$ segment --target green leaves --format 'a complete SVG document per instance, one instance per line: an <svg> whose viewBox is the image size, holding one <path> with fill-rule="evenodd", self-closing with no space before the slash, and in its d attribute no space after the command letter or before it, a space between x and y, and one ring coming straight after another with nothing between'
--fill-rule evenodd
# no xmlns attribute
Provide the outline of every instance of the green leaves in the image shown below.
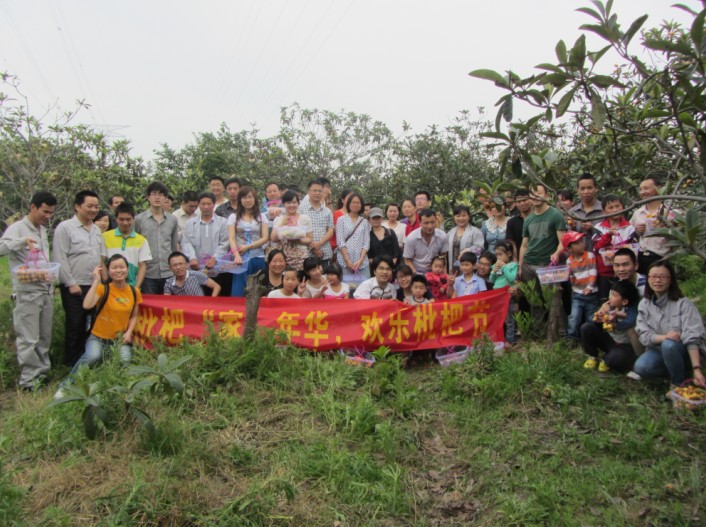
<svg viewBox="0 0 706 527"><path fill-rule="evenodd" d="M74 384L61 387L65 394L61 399L52 401L47 407L70 403L79 403L83 405L82 420L86 437L92 440L97 438L101 430L106 430L112 422L118 422L114 415L116 395L127 415L131 416L150 434L155 434L155 427L149 414L136 404L145 404L142 395L145 391L155 395L161 393L171 394L175 393L182 394L185 388L183 381L175 371L192 358L187 356L171 361L165 353L158 355L156 367L144 365L131 367L126 374L136 378L126 385L113 385L107 387L98 382L92 383L83 382L82 378L89 370L80 372Z"/></svg>
<svg viewBox="0 0 706 527"><path fill-rule="evenodd" d="M573 66L577 69L583 69L585 63L586 55L586 40L585 35L582 34L577 40L574 45L570 52L570 56L569 65Z"/></svg>
<svg viewBox="0 0 706 527"><path fill-rule="evenodd" d="M637 32L641 28L648 17L648 15L643 15L634 21L629 28L622 37L622 41L627 45L632 39Z"/></svg>
<svg viewBox="0 0 706 527"><path fill-rule="evenodd" d="M131 391L140 391L147 389L153 392L160 390L182 394L184 390L184 385L180 377L175 371L180 367L191 359L190 355L171 362L166 354L162 353L158 357L156 368L148 366L134 366L128 371L129 375L144 377L131 384Z"/></svg>
<svg viewBox="0 0 706 527"><path fill-rule="evenodd" d="M479 70L474 70L468 73L470 76L482 79L487 80L493 81L496 85L508 88L509 85L505 77L499 73L493 70L487 69L477 69Z"/></svg>
<svg viewBox="0 0 706 527"><path fill-rule="evenodd" d="M597 93L593 90L591 101L591 116L593 123L595 127L601 129L604 127L607 114L607 110L605 104Z"/></svg>
<svg viewBox="0 0 706 527"><path fill-rule="evenodd" d="M561 65L567 64L567 50L565 42L561 40L556 44L555 51L558 60Z"/></svg>
<svg viewBox="0 0 706 527"><path fill-rule="evenodd" d="M692 24L690 31L691 38L694 45L694 49L697 57L702 55L702 50L704 34L704 20L706 16L706 9L700 12L695 18Z"/></svg>

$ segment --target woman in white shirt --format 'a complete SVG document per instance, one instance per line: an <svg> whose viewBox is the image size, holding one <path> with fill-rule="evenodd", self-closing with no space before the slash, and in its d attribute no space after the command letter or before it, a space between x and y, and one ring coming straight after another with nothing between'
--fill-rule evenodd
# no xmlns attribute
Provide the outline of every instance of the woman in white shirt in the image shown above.
<svg viewBox="0 0 706 527"><path fill-rule="evenodd" d="M352 279L347 277L358 274L363 279L367 279L370 275L367 255L370 244L370 225L362 214L364 201L361 195L357 193L353 193L348 196L347 205L348 213L340 218L336 225L336 234L338 253L337 260L344 272L344 280L350 283Z"/></svg>
<svg viewBox="0 0 706 527"><path fill-rule="evenodd" d="M227 222L230 249L234 255L238 255L235 259L242 258L247 266L245 272L234 274L231 292L231 296L244 297L247 277L259 271L266 269L264 247L267 243L269 238L269 230L267 217L259 211L257 194L254 188L244 186L239 190L237 198L236 212L230 215Z"/></svg>
<svg viewBox="0 0 706 527"><path fill-rule="evenodd" d="M288 265L298 271L302 270L304 261L307 257L309 251L308 247L312 242L312 225L310 216L298 213L299 201L298 195L293 190L289 190L281 197L286 212L273 221L273 230L271 234L271 241L277 243L285 254Z"/></svg>

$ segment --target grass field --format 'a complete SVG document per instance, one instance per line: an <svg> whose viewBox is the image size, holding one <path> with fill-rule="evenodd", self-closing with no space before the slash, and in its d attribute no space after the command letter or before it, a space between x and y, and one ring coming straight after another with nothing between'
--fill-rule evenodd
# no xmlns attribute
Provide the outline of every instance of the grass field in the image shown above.
<svg viewBox="0 0 706 527"><path fill-rule="evenodd" d="M437 366L403 369L395 357L382 357L373 369L352 368L337 358L276 347L273 335L264 335L252 345L211 335L206 341L168 350L169 362L156 362L157 353L137 350L135 362L146 369L129 373L114 360L79 377L75 387L87 393L76 402L49 407L54 390L27 395L12 388L12 360L5 360L5 384L0 396L0 525L318 526L563 525L704 525L706 413L676 412L664 398L665 385L632 382L621 376L586 372L579 351L533 345L523 352L496 358L487 348L462 365L444 369ZM83 411L95 403L105 418L93 441L86 438ZM187 362L170 373L171 363L188 356ZM149 420L130 411L139 407Z"/></svg>

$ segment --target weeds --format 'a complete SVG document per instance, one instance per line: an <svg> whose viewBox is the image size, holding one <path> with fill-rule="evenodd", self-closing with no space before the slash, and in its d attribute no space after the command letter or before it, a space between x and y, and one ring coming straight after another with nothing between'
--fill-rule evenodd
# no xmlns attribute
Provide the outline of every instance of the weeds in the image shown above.
<svg viewBox="0 0 706 527"><path fill-rule="evenodd" d="M403 369L399 356L381 348L373 368L355 368L336 357L276 347L276 334L263 331L251 344L213 334L205 340L170 349L157 341L154 351L135 350L135 367L126 369L111 359L96 369L82 371L74 385L85 387L80 400L46 409L50 394L10 395L2 409L0 499L0 523L55 525L302 525L488 525L599 524L696 525L702 522L701 498L706 482L699 452L706 448L706 415L674 414L658 400L660 388L584 371L579 356L562 346L530 346L528 351L496 357L490 340L480 341L466 363L445 368ZM81 416L89 397L97 397L106 414L105 424L97 420L99 441L86 441ZM128 409L139 408L150 414L151 432Z"/></svg>
<svg viewBox="0 0 706 527"><path fill-rule="evenodd" d="M170 362L165 353L159 354L156 366L132 366L123 377L120 371L116 380L114 376L119 358L117 353L112 353L111 365L98 374L100 381L90 382L91 370L82 367L72 383L63 387L64 397L50 402L49 407L73 403L77 403L83 407L82 420L85 433L90 440L96 439L99 433L105 433L110 429L126 421L126 417L132 417L141 425L149 436L154 436L153 444L159 444L158 431L145 408L154 397L161 394L168 395L184 393L184 384L176 370L191 359L190 355Z"/></svg>
<svg viewBox="0 0 706 527"><path fill-rule="evenodd" d="M17 523L20 517L21 503L25 495L25 491L13 484L11 474L5 471L2 461L0 459L0 524L5 525L13 525Z"/></svg>

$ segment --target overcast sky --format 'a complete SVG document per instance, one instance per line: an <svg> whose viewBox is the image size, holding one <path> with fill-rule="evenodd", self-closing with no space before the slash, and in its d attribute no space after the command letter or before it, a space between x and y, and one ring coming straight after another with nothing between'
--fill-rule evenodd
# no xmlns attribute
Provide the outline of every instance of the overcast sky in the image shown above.
<svg viewBox="0 0 706 527"><path fill-rule="evenodd" d="M93 107L80 118L132 142L133 152L149 160L154 149L165 142L176 149L191 141L193 132L215 131L222 121L235 131L249 129L254 122L264 136L277 133L280 107L297 102L304 107L365 113L399 131L404 120L420 131L430 124L447 125L460 110L486 107L494 118L494 103L502 93L489 82L471 78L466 74L476 68L510 69L522 75L531 73L533 65L554 60L554 45L561 38L571 45L579 35L578 26L590 20L574 9L589 4L588 0L508 0L491 2L472 0L198 0L0 0L0 70L17 75L36 115L54 102L68 110L76 99L85 98ZM657 26L664 18L687 21L685 13L671 7L673 0L615 0L614 9L625 30L638 15L650 14L645 27ZM697 6L696 0L683 0L688 5Z"/></svg>

